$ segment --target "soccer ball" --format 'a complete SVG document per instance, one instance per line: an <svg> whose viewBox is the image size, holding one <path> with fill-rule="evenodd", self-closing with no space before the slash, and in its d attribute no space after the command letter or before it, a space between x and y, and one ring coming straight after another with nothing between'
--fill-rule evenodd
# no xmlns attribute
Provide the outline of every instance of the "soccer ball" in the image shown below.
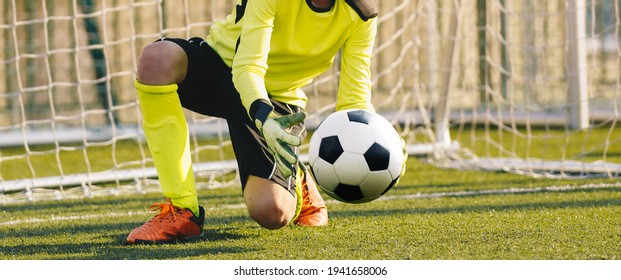
<svg viewBox="0 0 621 280"><path fill-rule="evenodd" d="M400 175L405 156L402 148L401 139L395 129L384 117L369 111L356 109L338 111L331 114L321 122L311 138L309 149L309 161L311 168L311 172L320 188L331 197L343 202L352 203L362 203L374 200L383 195L395 185Z"/></svg>

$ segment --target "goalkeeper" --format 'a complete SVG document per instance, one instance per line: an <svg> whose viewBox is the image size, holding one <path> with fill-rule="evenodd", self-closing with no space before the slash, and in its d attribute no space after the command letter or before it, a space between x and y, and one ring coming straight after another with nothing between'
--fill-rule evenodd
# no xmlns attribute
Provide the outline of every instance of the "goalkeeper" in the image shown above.
<svg viewBox="0 0 621 280"><path fill-rule="evenodd" d="M152 204L151 209L159 212L154 218L132 231L127 238L128 243L163 243L201 235L206 211L198 203L189 149L188 129L182 108L202 114L226 119L239 170L243 196L249 215L261 226L268 229L277 229L290 224L310 226L323 226L328 222L327 209L313 180L304 166L297 161L297 147L307 135L303 123L307 98L301 89L332 65L338 52L341 51L339 87L336 110L355 108L374 111L370 102L371 92L370 63L377 25L376 0L237 0L237 5L224 20L214 23L206 39L162 39L145 47L140 54L135 84L143 118L143 128L167 202Z"/></svg>

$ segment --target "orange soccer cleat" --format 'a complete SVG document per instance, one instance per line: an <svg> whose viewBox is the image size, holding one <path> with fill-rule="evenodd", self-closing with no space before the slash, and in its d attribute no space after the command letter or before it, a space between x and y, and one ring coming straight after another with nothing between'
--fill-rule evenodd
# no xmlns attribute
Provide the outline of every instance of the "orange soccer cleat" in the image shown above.
<svg viewBox="0 0 621 280"><path fill-rule="evenodd" d="M300 181L302 183L297 187L301 187L303 200L300 213L294 223L301 226L322 226L328 224L328 212L324 201L319 192L316 184L312 178L308 174L309 171L305 168L302 168L302 177Z"/></svg>
<svg viewBox="0 0 621 280"><path fill-rule="evenodd" d="M127 242L131 244L152 244L169 243L188 238L200 236L202 233L202 229L204 222L205 213L204 208L199 206L199 217L195 216L190 210L177 207L168 199L168 203L154 203L148 208L153 211L160 211L156 216L141 226L131 231L127 238Z"/></svg>

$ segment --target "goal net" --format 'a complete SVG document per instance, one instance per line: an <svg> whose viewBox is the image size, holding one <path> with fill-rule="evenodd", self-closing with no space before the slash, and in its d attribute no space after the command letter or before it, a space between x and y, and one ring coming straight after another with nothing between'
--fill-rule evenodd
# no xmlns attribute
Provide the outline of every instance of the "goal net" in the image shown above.
<svg viewBox="0 0 621 280"><path fill-rule="evenodd" d="M539 177L616 178L621 176L621 130L619 126L621 98L620 0L522 0L380 0L379 31L373 58L373 102L377 111L394 124L407 143L409 153L444 168L500 170ZM133 85L137 57L142 47L161 37L182 37L205 36L213 22L222 18L236 5L234 0L176 1L154 0L19 0L3 0L0 5L0 182L1 203L159 191L155 169L141 129L141 117ZM198 187L207 188L239 184L225 121L186 111L191 137L191 147ZM337 64L304 90L309 97L307 126L311 129L334 110L339 69Z"/></svg>

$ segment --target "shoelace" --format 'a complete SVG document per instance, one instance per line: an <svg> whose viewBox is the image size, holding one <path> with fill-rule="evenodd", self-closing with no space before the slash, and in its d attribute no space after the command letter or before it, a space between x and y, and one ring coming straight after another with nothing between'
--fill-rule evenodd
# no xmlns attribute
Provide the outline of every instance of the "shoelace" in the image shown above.
<svg viewBox="0 0 621 280"><path fill-rule="evenodd" d="M170 199L171 198L167 198L167 203L153 203L149 208L150 211L159 211L159 214L156 216L164 215L162 214L172 213L173 217L173 220L176 220L176 208L172 203Z"/></svg>

